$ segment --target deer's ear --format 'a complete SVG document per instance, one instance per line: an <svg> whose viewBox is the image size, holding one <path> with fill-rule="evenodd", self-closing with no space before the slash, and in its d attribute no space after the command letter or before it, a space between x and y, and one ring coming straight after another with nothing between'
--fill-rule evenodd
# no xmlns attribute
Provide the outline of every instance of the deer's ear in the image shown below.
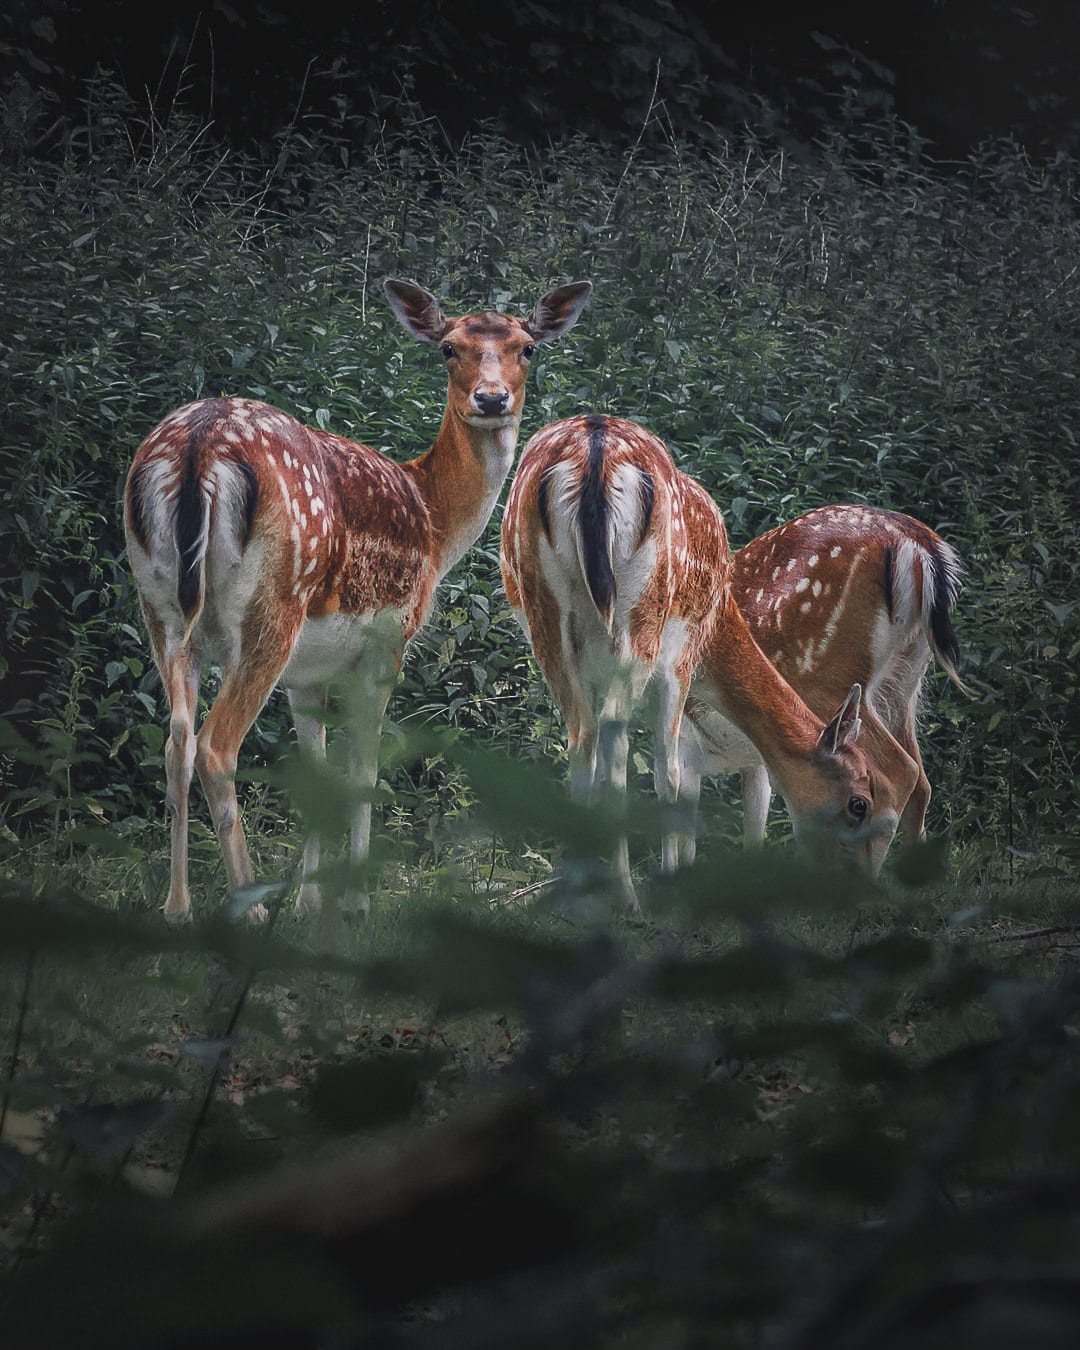
<svg viewBox="0 0 1080 1350"><path fill-rule="evenodd" d="M828 755L835 755L846 748L853 748L861 730L860 712L862 689L860 684L855 683L839 709L820 734L818 744L818 749Z"/></svg>
<svg viewBox="0 0 1080 1350"><path fill-rule="evenodd" d="M592 282L585 281L565 285L552 290L538 301L525 325L528 332L538 343L548 341L561 336L570 329L579 317L589 298L592 288Z"/></svg>
<svg viewBox="0 0 1080 1350"><path fill-rule="evenodd" d="M384 280L383 287L393 311L405 329L419 339L436 345L440 343L448 322L436 297L418 285L391 278Z"/></svg>

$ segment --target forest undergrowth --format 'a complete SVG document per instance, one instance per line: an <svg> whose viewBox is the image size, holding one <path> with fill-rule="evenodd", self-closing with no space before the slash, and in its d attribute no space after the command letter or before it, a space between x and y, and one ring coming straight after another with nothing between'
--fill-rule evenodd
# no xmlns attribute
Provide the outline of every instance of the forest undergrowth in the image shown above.
<svg viewBox="0 0 1080 1350"><path fill-rule="evenodd" d="M1075 162L1033 163L1015 143L985 145L964 164L934 164L911 129L888 119L849 125L796 153L753 137L677 142L656 125L622 156L581 138L530 151L482 133L453 148L409 105L392 124L300 115L270 155L227 153L180 107L146 116L102 80L61 157L13 159L0 187L3 598L0 902L0 1331L7 1344L166 1345L596 1345L983 1346L1037 1325L1046 1345L1068 1345L1080 1299L1076 767L1079 251ZM928 676L919 734L934 795L928 847L895 851L879 886L817 876L792 860L778 809L762 856L740 855L733 785L710 787L700 862L670 883L658 880L647 739L635 741L633 839L646 905L640 919L611 912L601 870L566 868L565 845L610 842L612 820L565 799L563 726L511 618L497 575L498 510L485 536L448 578L392 698L383 748L371 920L293 918L302 821L331 829L342 807L304 789L282 697L273 697L246 742L240 797L260 883L230 909L267 900L270 922L232 921L217 844L197 793L192 828L193 926L165 927L164 709L123 554L119 493L135 446L169 409L207 394L254 396L404 459L427 448L441 416L444 377L435 356L404 341L381 295L384 276L413 278L456 312L488 306L523 313L553 284L589 277L594 297L575 333L533 362L522 434L577 411L627 415L657 432L723 508L734 545L825 502L865 502L915 514L957 547L967 571L955 618L969 694Z"/></svg>

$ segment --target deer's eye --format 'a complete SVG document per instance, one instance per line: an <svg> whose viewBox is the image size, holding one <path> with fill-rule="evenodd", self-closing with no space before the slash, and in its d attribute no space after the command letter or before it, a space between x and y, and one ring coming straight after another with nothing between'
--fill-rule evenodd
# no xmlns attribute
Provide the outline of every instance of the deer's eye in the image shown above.
<svg viewBox="0 0 1080 1350"><path fill-rule="evenodd" d="M449 343L442 344L442 353L447 360L453 358L457 354L453 345Z"/></svg>
<svg viewBox="0 0 1080 1350"><path fill-rule="evenodd" d="M852 817L857 821L862 822L866 817L870 803L865 798L858 796L853 796L848 803L848 810Z"/></svg>
<svg viewBox="0 0 1080 1350"><path fill-rule="evenodd" d="M531 359L536 348L532 345L527 345L522 350L522 356L527 360Z"/></svg>

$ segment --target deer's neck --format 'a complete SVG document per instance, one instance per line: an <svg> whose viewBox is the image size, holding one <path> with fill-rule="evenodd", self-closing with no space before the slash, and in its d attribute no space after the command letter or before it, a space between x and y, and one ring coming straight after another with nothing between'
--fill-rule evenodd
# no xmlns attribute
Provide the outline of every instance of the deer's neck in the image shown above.
<svg viewBox="0 0 1080 1350"><path fill-rule="evenodd" d="M702 658L703 678L694 692L720 711L755 744L781 792L803 771L824 725L761 652L729 590L720 612L716 628Z"/></svg>
<svg viewBox="0 0 1080 1350"><path fill-rule="evenodd" d="M428 508L434 532L434 561L440 579L482 534L513 463L519 428L517 418L498 428L472 427L447 407L437 436L429 452L401 466L412 475Z"/></svg>

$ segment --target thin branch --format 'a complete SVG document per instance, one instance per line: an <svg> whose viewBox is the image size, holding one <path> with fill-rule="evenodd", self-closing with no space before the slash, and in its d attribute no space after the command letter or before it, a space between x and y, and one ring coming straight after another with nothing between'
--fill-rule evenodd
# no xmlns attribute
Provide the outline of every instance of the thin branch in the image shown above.
<svg viewBox="0 0 1080 1350"><path fill-rule="evenodd" d="M0 1103L0 1138L2 1138L8 1112L13 1085L29 1007L29 995L36 954L32 949L27 956L9 1065L5 1083L2 1103Z"/></svg>
<svg viewBox="0 0 1080 1350"><path fill-rule="evenodd" d="M1056 983L1042 996L1033 1000L1015 1028L984 1056L979 1067L965 1086L953 1112L898 1185L881 1226L865 1244L863 1253L776 1338L775 1344L783 1350L827 1350L880 1315L874 1305L881 1301L876 1279L898 1243L934 1217L943 1180L963 1154L976 1127L992 1107L993 1101L1035 1044L1061 1025L1080 1003L1080 978L1072 975Z"/></svg>
<svg viewBox="0 0 1080 1350"><path fill-rule="evenodd" d="M273 167L267 171L264 184L256 202L252 217L241 240L241 245L246 246L249 242L256 223L276 175L284 165L291 137L295 129L306 93L306 89L311 70L315 62L314 56L308 63L291 120L285 131L277 158Z"/></svg>
<svg viewBox="0 0 1080 1350"><path fill-rule="evenodd" d="M508 905L526 896L553 885L561 880L561 876L553 876L516 890L506 895L495 898L491 903L503 906Z"/></svg>
<svg viewBox="0 0 1080 1350"><path fill-rule="evenodd" d="M999 935L983 940L990 944L1028 940L1080 931L1080 921L1074 923L1054 925L1037 929L1029 930L1014 934Z"/></svg>
<svg viewBox="0 0 1080 1350"><path fill-rule="evenodd" d="M608 210L603 222L604 227L609 224L617 201L634 161L652 117L657 98L661 69L661 63L658 58L653 88L646 114L636 140L629 153L617 186L611 198Z"/></svg>
<svg viewBox="0 0 1080 1350"><path fill-rule="evenodd" d="M207 1117L211 1108L225 1063L231 1058L231 1049L227 1048L222 1051L212 1071L197 1115L191 1129L183 1158L177 1172L177 1188L181 1185L193 1157ZM223 1043L228 1042L234 1033L259 968L253 963L248 970L223 1035L219 1038ZM266 921L263 932L264 941L269 939L282 908L285 895L291 891L291 885L281 889Z"/></svg>

